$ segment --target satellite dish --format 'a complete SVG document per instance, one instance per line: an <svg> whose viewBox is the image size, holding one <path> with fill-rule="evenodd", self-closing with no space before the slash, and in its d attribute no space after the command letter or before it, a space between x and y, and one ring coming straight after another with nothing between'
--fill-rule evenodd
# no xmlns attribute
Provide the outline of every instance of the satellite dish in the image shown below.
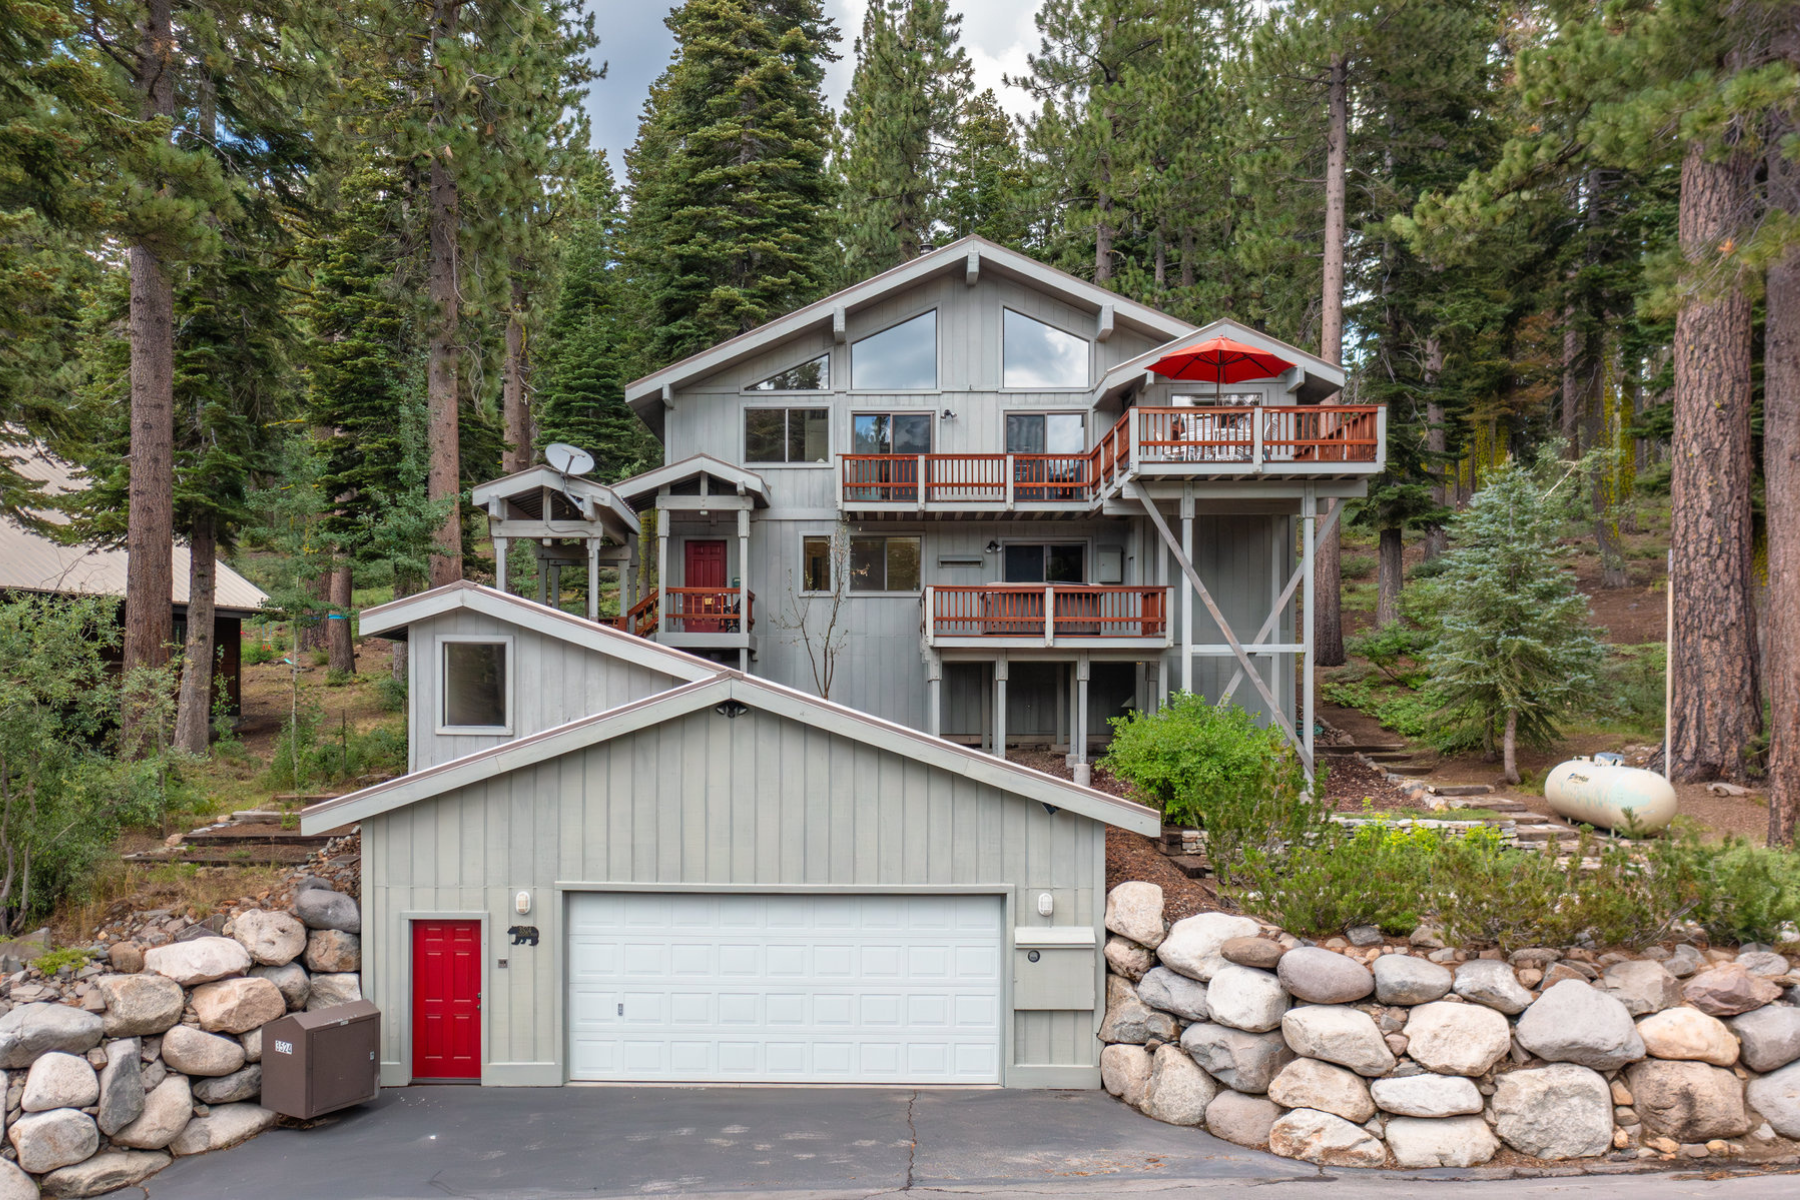
<svg viewBox="0 0 1800 1200"><path fill-rule="evenodd" d="M587 452L577 447L562 443L554 443L547 446L544 451L546 462L561 474L567 476L582 476L594 469L595 463L593 457Z"/></svg>

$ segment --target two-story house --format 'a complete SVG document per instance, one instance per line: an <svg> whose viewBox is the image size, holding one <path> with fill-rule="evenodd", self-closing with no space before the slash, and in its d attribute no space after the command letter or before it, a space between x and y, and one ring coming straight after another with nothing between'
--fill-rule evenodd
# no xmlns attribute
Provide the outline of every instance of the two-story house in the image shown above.
<svg viewBox="0 0 1800 1200"><path fill-rule="evenodd" d="M1067 747L1082 779L1089 749L1108 736L1107 718L1160 703L1172 689L1231 696L1267 721L1273 711L1310 756L1310 687L1295 688L1295 661L1311 668L1310 637L1294 612L1310 595L1309 546L1384 462L1382 410L1327 404L1344 384L1339 367L1229 320L1198 328L985 240L967 237L629 384L626 399L665 445L665 465L614 487L639 512L655 511L656 592L632 600L625 627L796 687L817 690L829 665L831 699L930 733L988 749L1026 741ZM1274 356L1279 370L1238 384L1172 377L1155 369L1173 355L1220 337Z"/></svg>

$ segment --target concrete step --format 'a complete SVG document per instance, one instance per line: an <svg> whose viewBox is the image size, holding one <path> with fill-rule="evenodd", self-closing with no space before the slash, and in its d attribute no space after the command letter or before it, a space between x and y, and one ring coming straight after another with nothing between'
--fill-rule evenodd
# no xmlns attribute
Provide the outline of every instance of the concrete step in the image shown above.
<svg viewBox="0 0 1800 1200"><path fill-rule="evenodd" d="M1186 876L1192 879L1202 878L1209 873L1205 860L1202 856L1194 855L1171 855L1169 861Z"/></svg>
<svg viewBox="0 0 1800 1200"><path fill-rule="evenodd" d="M1446 797L1486 796L1493 792L1492 786L1484 784L1461 784L1459 785L1434 785L1430 790L1433 794Z"/></svg>
<svg viewBox="0 0 1800 1200"><path fill-rule="evenodd" d="M1429 775L1435 768L1435 764L1412 762L1394 762L1382 764L1389 773L1410 777L1423 777Z"/></svg>

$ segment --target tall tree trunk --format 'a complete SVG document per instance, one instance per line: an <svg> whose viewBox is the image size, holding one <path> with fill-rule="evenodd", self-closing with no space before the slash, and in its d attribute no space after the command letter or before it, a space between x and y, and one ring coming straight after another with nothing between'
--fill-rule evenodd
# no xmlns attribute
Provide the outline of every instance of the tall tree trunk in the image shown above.
<svg viewBox="0 0 1800 1200"><path fill-rule="evenodd" d="M198 756L206 755L209 747L212 715L214 666L216 656L215 623L216 565L217 545L215 517L209 513L196 517L190 539L190 564L186 638L179 695L175 740L176 747Z"/></svg>
<svg viewBox="0 0 1800 1200"><path fill-rule="evenodd" d="M408 686L409 646L408 640L395 640L390 643L392 647L391 667L391 680L402 688ZM411 581L396 573L394 588L394 599L399 599L411 593Z"/></svg>
<svg viewBox="0 0 1800 1200"><path fill-rule="evenodd" d="M428 498L453 502L434 538L435 548L430 557L430 584L435 587L462 579L462 550L460 496L459 409L458 187L446 143L432 147L429 188L429 248L428 289L432 312L428 367L429 447ZM460 0L433 0L433 41L444 46L456 37ZM433 136L445 130L450 120L450 80L440 79L433 97Z"/></svg>
<svg viewBox="0 0 1800 1200"><path fill-rule="evenodd" d="M1744 290L1715 266L1718 243L1733 235L1749 196L1749 170L1740 156L1711 162L1701 141L1689 145L1682 168L1679 222L1680 245L1695 279L1676 321L1672 509L1674 642L1669 651L1674 684L1670 762L1675 780L1743 777L1746 752L1760 732L1761 714L1751 582L1752 521L1751 474L1752 310Z"/></svg>
<svg viewBox="0 0 1800 1200"><path fill-rule="evenodd" d="M130 467L127 540L128 560L123 656L126 669L164 666L173 636L173 281L168 266L150 245L140 241L129 248L130 428ZM174 44L171 0L151 0L145 7L137 76L144 118L171 117L174 111ZM123 744L128 754L137 752L142 738L138 713L128 710L121 714Z"/></svg>
<svg viewBox="0 0 1800 1200"><path fill-rule="evenodd" d="M504 434L509 445L503 456L503 474L510 474L527 469L534 459L532 422L528 404L527 379L529 370L524 313L526 299L523 285L516 275L512 283L512 302L506 330L506 355L503 396Z"/></svg>
<svg viewBox="0 0 1800 1200"><path fill-rule="evenodd" d="M1768 268L1764 360L1764 461L1768 581L1766 665L1772 723L1768 766L1769 806L1768 843L1793 846L1800 812L1800 245L1795 245ZM1770 201L1790 214L1800 214L1800 165L1785 160L1778 150L1770 155Z"/></svg>
<svg viewBox="0 0 1800 1200"><path fill-rule="evenodd" d="M1521 782L1517 767L1517 730L1518 714L1516 710L1508 710L1505 722L1502 747L1503 777L1506 783L1516 785Z"/></svg>
<svg viewBox="0 0 1800 1200"><path fill-rule="evenodd" d="M1455 485L1446 481L1447 432L1444 426L1446 413L1434 394L1428 397L1426 407L1426 449L1430 460L1428 470L1432 479L1431 494L1434 504L1448 506L1453 498L1449 493ZM1434 334L1426 339L1425 379L1428 386L1433 386L1444 368L1444 353L1441 339ZM1444 526L1440 523L1427 527L1423 545L1423 554L1426 559L1435 558L1447 550L1447 534Z"/></svg>
<svg viewBox="0 0 1800 1200"><path fill-rule="evenodd" d="M1403 583L1403 534L1400 528L1383 528L1379 533L1378 556L1378 592L1376 618L1377 627L1383 627L1400 620L1400 600Z"/></svg>
<svg viewBox="0 0 1800 1200"><path fill-rule="evenodd" d="M325 623L329 670L346 674L355 674L355 657L350 616L352 605L353 582L352 567L348 560L339 559L327 578L329 594L330 612Z"/></svg>
<svg viewBox="0 0 1800 1200"><path fill-rule="evenodd" d="M1348 57L1340 52L1332 55L1329 78L1321 339L1320 356L1334 365L1342 363L1348 112ZM1313 623L1316 663L1329 667L1346 662L1342 629L1341 598L1341 521L1316 546L1314 564L1316 613L1307 615Z"/></svg>
<svg viewBox="0 0 1800 1200"><path fill-rule="evenodd" d="M1585 405L1585 392L1582 375L1582 338L1575 326L1575 310L1571 307L1564 310L1564 326L1562 356L1560 431L1565 446L1565 456L1572 461L1580 456L1581 426Z"/></svg>
<svg viewBox="0 0 1800 1200"><path fill-rule="evenodd" d="M299 624L295 637L295 648L300 651L314 651L325 649L327 645L326 625L331 593L329 570L322 570L306 582L306 591L310 602L308 618Z"/></svg>

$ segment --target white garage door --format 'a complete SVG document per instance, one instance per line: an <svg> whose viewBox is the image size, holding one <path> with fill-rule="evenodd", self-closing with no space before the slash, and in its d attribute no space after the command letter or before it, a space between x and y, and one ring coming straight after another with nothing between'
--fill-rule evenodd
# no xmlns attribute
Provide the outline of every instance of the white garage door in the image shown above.
<svg viewBox="0 0 1800 1200"><path fill-rule="evenodd" d="M568 993L570 1077L577 1080L797 1082L997 1083L1000 1079L1002 904L998 896L956 896L579 893L569 899Z"/></svg>

